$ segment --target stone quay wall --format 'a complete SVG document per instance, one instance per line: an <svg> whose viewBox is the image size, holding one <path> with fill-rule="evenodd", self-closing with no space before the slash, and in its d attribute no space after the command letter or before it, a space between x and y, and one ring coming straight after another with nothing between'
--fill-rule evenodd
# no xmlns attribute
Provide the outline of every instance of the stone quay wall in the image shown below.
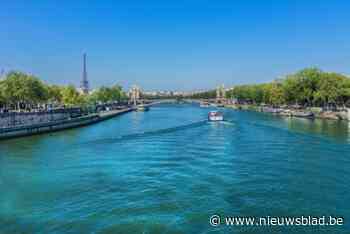
<svg viewBox="0 0 350 234"><path fill-rule="evenodd" d="M33 112L27 112L19 113L15 112L5 113L0 113L0 128L5 128L21 126L25 126L39 124L43 123L59 121L68 119L71 115L71 112L66 110L59 110L55 111Z"/></svg>
<svg viewBox="0 0 350 234"><path fill-rule="evenodd" d="M9 119L13 121L13 119L16 121L21 121L20 124L8 126L0 127L0 140L2 140L19 137L51 132L80 127L85 126L109 119L124 113L126 113L135 110L132 108L123 108L125 109L117 110L105 111L95 114L82 115L75 110L65 111L30 113L0 113L0 119L4 124L8 124ZM11 121L10 124L14 124Z"/></svg>

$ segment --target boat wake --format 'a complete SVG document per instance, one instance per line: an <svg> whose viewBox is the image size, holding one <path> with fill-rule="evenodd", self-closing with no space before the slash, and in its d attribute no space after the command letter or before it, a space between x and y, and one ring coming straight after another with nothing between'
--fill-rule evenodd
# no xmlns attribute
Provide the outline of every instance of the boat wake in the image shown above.
<svg viewBox="0 0 350 234"><path fill-rule="evenodd" d="M163 134L171 133L183 130L200 127L208 123L208 121L206 120L202 120L197 122L193 122L189 124L173 127L162 129L137 133L124 135L116 137L110 138L106 138L93 141L86 142L83 144L106 143L113 143L121 141L130 140L132 140L145 137L154 136L158 135Z"/></svg>
<svg viewBox="0 0 350 234"><path fill-rule="evenodd" d="M234 126L236 124L232 121L224 120L219 122L217 122L223 125L232 126Z"/></svg>

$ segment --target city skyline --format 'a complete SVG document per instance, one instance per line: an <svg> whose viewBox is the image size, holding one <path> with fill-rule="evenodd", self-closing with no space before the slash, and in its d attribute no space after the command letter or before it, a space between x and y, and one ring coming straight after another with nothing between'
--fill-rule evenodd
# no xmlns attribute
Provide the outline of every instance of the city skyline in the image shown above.
<svg viewBox="0 0 350 234"><path fill-rule="evenodd" d="M299 1L243 1L210 3L197 1L169 3L154 0L146 3L136 2L125 3L108 1L103 4L95 3L87 5L80 1L73 2L62 1L58 4L33 1L24 4L19 1L11 1L3 4L0 13L3 24L0 33L2 52L0 56L0 69L21 71L36 75L49 83L62 84L73 84L78 88L81 81L81 55L85 52L89 54L89 80L91 88L118 83L128 90L134 83L146 90L181 90L186 91L211 89L223 83L227 87L232 85L267 82L306 67L316 66L323 70L350 74L350 48L346 43L350 38L347 28L349 21L347 11L349 4L343 1L323 2L316 5L311 2Z"/></svg>

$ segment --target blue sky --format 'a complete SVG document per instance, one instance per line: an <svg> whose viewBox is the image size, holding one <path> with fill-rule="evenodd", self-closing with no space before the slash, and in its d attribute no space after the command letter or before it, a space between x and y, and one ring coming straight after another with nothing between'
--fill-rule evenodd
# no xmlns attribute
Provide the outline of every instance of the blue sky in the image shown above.
<svg viewBox="0 0 350 234"><path fill-rule="evenodd" d="M126 88L135 83L148 90L164 89L187 90L211 88L223 83L227 86L238 84L270 81L284 75L309 66L317 66L324 70L350 74L350 5L349 1L309 0L289 0L181 1L150 0L146 1L87 1L77 0L45 1L14 0L2 2L0 10L0 69L10 70L14 69L35 74L50 83L78 85L81 79L82 53L88 53L88 77L93 87L118 83Z"/></svg>

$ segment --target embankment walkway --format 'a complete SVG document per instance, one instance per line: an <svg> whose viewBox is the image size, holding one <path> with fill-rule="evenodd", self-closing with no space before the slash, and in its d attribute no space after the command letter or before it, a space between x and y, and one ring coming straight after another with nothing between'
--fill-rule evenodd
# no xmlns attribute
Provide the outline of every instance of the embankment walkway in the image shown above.
<svg viewBox="0 0 350 234"><path fill-rule="evenodd" d="M134 108L127 108L120 110L114 110L101 112L97 114L91 114L75 118L70 118L62 120L53 121L45 122L47 123L42 123L27 125L11 127L4 128L0 128L0 140L10 139L11 138L27 136L58 131L62 130L75 128L89 125L109 119L114 117L134 110Z"/></svg>

